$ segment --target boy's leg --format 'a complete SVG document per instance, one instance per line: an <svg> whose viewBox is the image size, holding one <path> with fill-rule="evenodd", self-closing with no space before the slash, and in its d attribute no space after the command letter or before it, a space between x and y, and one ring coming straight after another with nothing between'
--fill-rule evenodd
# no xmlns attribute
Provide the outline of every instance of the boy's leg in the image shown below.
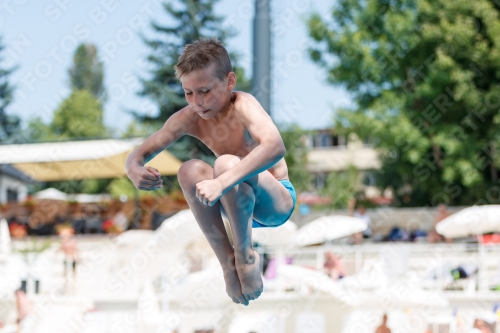
<svg viewBox="0 0 500 333"><path fill-rule="evenodd" d="M234 261L234 251L229 239L223 223L220 211L220 203L218 202L212 207L207 206L200 202L196 197L196 184L204 180L213 179L213 168L206 163L200 160L191 160L182 164L178 172L178 179L186 199L201 229L219 261L222 267L226 284L226 290L230 298L236 303L248 304L241 292L241 288Z"/></svg>
<svg viewBox="0 0 500 333"><path fill-rule="evenodd" d="M259 267L259 257L252 247L251 234L252 218L269 225L277 221L283 221L288 217L293 206L293 201L287 189L269 172L265 171L243 182L226 192L220 200L223 209L229 220L232 229L236 264L243 294L247 300L255 299L259 296L263 288ZM222 155L216 160L214 168L214 177L217 177L231 168L242 159L233 155Z"/></svg>

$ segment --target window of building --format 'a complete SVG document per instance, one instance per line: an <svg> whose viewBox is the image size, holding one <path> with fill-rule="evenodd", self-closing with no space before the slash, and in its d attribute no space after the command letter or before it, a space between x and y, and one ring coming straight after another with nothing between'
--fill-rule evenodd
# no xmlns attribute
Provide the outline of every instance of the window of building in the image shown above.
<svg viewBox="0 0 500 333"><path fill-rule="evenodd" d="M325 186L326 176L326 175L322 173L317 173L315 179L315 187L319 189L323 188Z"/></svg>
<svg viewBox="0 0 500 333"><path fill-rule="evenodd" d="M18 191L14 189L9 189L8 187L7 192L7 201L10 202L17 202L18 200Z"/></svg>

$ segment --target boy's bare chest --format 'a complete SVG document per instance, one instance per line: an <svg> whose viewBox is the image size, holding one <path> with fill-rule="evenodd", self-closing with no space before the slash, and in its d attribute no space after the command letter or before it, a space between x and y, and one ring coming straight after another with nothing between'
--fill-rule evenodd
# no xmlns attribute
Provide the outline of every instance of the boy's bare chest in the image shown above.
<svg viewBox="0 0 500 333"><path fill-rule="evenodd" d="M234 118L230 118L223 122L213 123L215 122L200 122L197 127L195 136L199 138L202 142L218 156L225 154L232 154L238 156L244 157L253 149L258 145L252 137L244 125Z"/></svg>

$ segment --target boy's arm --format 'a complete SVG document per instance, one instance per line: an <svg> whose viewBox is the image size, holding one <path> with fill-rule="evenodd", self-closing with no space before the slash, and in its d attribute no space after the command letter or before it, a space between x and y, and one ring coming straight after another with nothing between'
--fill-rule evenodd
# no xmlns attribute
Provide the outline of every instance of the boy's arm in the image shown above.
<svg viewBox="0 0 500 333"><path fill-rule="evenodd" d="M144 165L182 136L187 133L191 121L181 110L171 116L160 129L149 137L138 147L130 153L126 161L126 168L128 177L138 189L145 190L154 190L160 187L160 175L156 169L149 167L144 167Z"/></svg>
<svg viewBox="0 0 500 333"><path fill-rule="evenodd" d="M253 138L259 145L252 150L249 154L233 167L218 177L217 178L221 183L224 193L229 189L243 181L268 169L278 162L285 155L286 151L283 141L278 130L270 117L253 96L249 95L242 103L238 113L241 121L245 126Z"/></svg>

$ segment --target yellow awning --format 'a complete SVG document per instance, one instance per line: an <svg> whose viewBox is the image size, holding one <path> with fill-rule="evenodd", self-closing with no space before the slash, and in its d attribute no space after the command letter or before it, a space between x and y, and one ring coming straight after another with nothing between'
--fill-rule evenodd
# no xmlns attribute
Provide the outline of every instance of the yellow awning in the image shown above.
<svg viewBox="0 0 500 333"><path fill-rule="evenodd" d="M13 166L38 181L57 181L87 179L118 178L126 175L125 163L128 156L134 149L129 150L121 153L106 157L94 159L80 160L37 162L13 163ZM179 168L182 162L167 151L163 151L145 165L155 167L162 175L176 175Z"/></svg>

